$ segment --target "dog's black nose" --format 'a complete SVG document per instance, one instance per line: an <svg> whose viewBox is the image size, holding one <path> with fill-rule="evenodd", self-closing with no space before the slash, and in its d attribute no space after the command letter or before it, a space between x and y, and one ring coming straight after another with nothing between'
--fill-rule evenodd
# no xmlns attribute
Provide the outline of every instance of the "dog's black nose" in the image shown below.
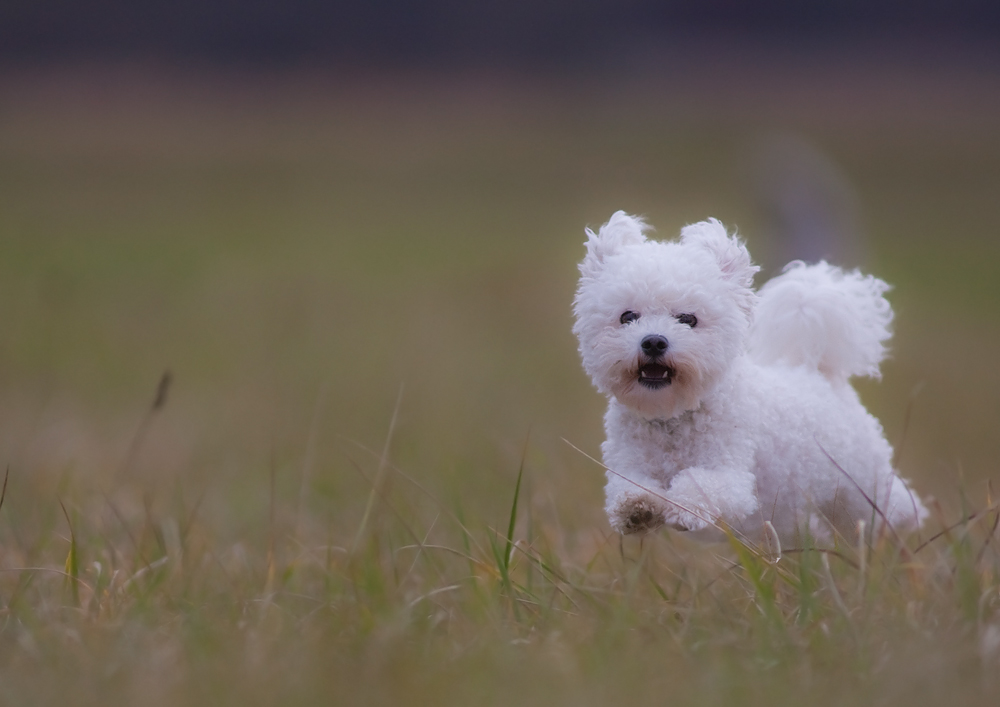
<svg viewBox="0 0 1000 707"><path fill-rule="evenodd" d="M658 335L648 335L641 340L641 348L643 353L650 357L655 358L664 354L668 347L668 342L665 337Z"/></svg>

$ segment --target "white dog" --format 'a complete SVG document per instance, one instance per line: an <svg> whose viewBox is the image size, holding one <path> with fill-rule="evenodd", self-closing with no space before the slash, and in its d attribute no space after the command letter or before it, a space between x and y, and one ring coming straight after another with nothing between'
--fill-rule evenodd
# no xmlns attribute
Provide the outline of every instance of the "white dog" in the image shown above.
<svg viewBox="0 0 1000 707"><path fill-rule="evenodd" d="M884 282L820 262L817 266L794 262L756 294L751 285L756 270L744 245L715 219L685 227L678 242L649 241L642 220L618 211L597 234L590 230L574 305L575 325L584 367L598 389L609 397L603 455L607 470L606 507L611 525L622 534L641 533L666 525L704 539L720 538L724 527L752 541L761 540L768 521L784 544L832 542L836 533L854 543L859 527L878 533L888 524L897 534L917 528L928 512L891 467L892 452L879 422L864 409L848 379L854 375L878 376L892 317Z"/></svg>

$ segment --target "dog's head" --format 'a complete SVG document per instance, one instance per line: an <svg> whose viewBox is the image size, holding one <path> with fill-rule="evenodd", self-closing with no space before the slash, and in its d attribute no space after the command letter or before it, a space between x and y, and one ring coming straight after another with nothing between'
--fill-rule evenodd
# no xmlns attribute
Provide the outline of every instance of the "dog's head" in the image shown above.
<svg viewBox="0 0 1000 707"><path fill-rule="evenodd" d="M590 374L597 388L648 419L669 418L696 407L735 358L742 353L756 297L751 286L757 267L752 264L745 246L715 219L685 227L678 242L647 241L644 221L618 211L597 233L588 229L587 254L580 266L581 276L574 304L575 326L585 370Z"/></svg>

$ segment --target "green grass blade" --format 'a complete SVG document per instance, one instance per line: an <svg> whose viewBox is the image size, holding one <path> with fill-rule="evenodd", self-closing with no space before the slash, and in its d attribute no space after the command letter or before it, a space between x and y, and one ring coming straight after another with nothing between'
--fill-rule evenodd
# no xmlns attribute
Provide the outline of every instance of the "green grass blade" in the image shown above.
<svg viewBox="0 0 1000 707"><path fill-rule="evenodd" d="M513 543L513 537L516 523L519 497L524 468L523 459L522 460L515 487L515 491L510 512L505 548L502 560L505 573L508 570L511 559Z"/></svg>

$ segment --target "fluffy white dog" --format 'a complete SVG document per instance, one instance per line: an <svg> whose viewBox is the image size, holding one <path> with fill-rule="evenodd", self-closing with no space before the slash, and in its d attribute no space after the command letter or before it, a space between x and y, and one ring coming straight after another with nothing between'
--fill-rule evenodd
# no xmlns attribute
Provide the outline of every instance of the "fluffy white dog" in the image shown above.
<svg viewBox="0 0 1000 707"><path fill-rule="evenodd" d="M720 538L724 526L753 541L761 540L768 521L786 546L806 540L829 543L837 533L854 542L862 520L868 532L880 532L887 524L898 533L918 528L928 511L891 468L892 451L879 422L865 410L848 379L855 375L878 376L892 317L883 281L828 265L794 262L756 294L751 285L756 270L744 245L715 219L685 227L678 242L647 241L643 221L619 211L596 233L590 230L573 311L583 364L599 391L609 396L603 457L607 469L606 508L612 527L624 534L645 532L666 525L704 539Z"/></svg>

